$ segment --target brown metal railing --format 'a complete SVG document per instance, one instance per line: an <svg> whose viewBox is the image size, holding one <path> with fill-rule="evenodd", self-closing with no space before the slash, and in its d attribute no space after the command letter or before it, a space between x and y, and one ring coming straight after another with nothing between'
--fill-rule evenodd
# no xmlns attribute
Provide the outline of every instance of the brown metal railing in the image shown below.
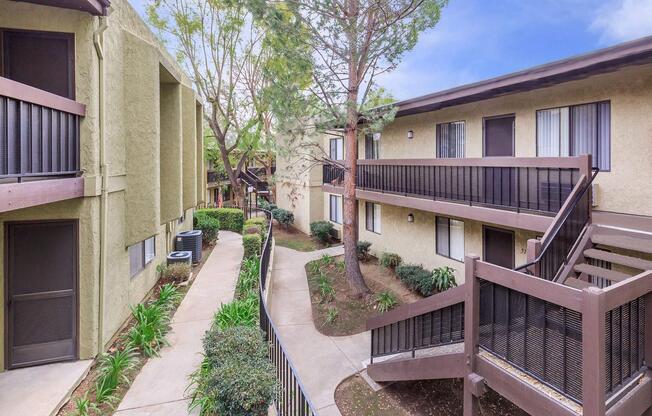
<svg viewBox="0 0 652 416"><path fill-rule="evenodd" d="M85 107L71 100L4 78L0 78L0 179L14 179L21 182L22 178L76 176L80 170L80 120L85 114Z"/></svg>
<svg viewBox="0 0 652 416"><path fill-rule="evenodd" d="M420 198L513 210L518 212L522 210L541 213L548 215L556 214L561 208L580 177L586 158L582 156L566 158L489 158L445 159L359 160L356 181L357 189ZM323 184L338 185L343 179L345 169L336 164L325 164L323 170Z"/></svg>
<svg viewBox="0 0 652 416"><path fill-rule="evenodd" d="M279 416L304 416L317 415L316 408L305 393L305 389L291 360L287 353L284 345L278 335L278 331L271 317L265 300L264 291L266 287L271 255L273 235L273 224L271 212L260 209L255 209L256 213L265 215L268 220L268 229L261 253L259 273L259 324L266 340L269 344L269 357L276 370L276 376L279 386L274 405Z"/></svg>

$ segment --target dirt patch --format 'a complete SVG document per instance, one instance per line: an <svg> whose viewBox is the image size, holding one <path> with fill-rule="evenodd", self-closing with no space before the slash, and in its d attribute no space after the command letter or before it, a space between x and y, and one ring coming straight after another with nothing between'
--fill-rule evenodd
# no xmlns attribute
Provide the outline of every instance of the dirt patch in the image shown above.
<svg viewBox="0 0 652 416"><path fill-rule="evenodd" d="M340 243L329 244L325 244L318 240L310 236L291 226L287 227L287 228L275 222L274 225L274 237L276 245L304 252L314 251L326 248L333 245L337 245Z"/></svg>
<svg viewBox="0 0 652 416"><path fill-rule="evenodd" d="M72 394L70 399L60 410L56 416L70 416L77 415L75 401L85 397L95 403L95 386L99 371L96 361L92 366L89 372ZM112 415L128 390L131 384L147 361L147 357L139 353L136 358L136 363L133 369L127 372L126 376L129 381L128 383L121 383L117 388L113 395L115 400L100 404L96 404L98 408L95 412L91 411L89 415ZM133 318L130 317L118 334L114 336L115 340L108 349L109 353L119 350L124 349L125 345L124 339L134 323ZM205 263L215 246L211 245L202 248L202 262L192 267L193 281ZM162 286L171 281L162 278L157 281L155 286L146 297L145 302L157 297ZM179 285L178 288L183 300L193 282L191 280L187 285ZM176 309L170 312L172 317Z"/></svg>
<svg viewBox="0 0 652 416"><path fill-rule="evenodd" d="M336 390L335 395L336 404L343 416L372 415L377 416L457 416L463 414L463 383L461 379L425 380L394 383L375 393L359 375L354 375L341 383ZM480 399L480 414L484 416L528 416L526 413L496 393L491 390Z"/></svg>
<svg viewBox="0 0 652 416"><path fill-rule="evenodd" d="M380 313L376 300L376 295L381 292L387 291L393 294L397 302L396 306L418 300L421 296L413 292L402 283L392 271L378 265L377 259L371 258L365 262L361 262L361 269L366 282L372 293L365 298L357 299L349 297L349 287L345 277L343 256L327 257L312 262L306 265L306 270L310 291L312 307L312 314L315 326L320 333L329 336L345 336L360 333L366 331L366 323L368 319ZM325 279L329 282L325 285L332 287L332 296L324 296L324 291L319 279Z"/></svg>

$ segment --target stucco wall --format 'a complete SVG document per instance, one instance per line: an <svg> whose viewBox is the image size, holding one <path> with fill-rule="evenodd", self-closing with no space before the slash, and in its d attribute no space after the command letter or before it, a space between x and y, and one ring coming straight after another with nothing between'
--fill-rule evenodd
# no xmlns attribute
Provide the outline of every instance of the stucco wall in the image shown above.
<svg viewBox="0 0 652 416"><path fill-rule="evenodd" d="M161 190L160 194L161 208L161 224L180 217L183 208L182 199L182 180L183 176L182 159L178 156L182 153L181 100L181 86L177 83L161 83L160 88L161 93L160 100L160 118L161 126L160 149L160 178Z"/></svg>
<svg viewBox="0 0 652 416"><path fill-rule="evenodd" d="M465 121L466 137L466 157L482 157L482 117L515 113L516 156L536 156L536 110L606 100L611 100L611 172L600 172L596 180L599 187L597 209L643 215L652 215L652 188L646 185L647 179L652 173L652 120L649 116L652 112L652 65L645 65L621 70L615 73L605 74L542 89L443 109L438 111L398 118L384 129L381 140L380 158L435 158L436 124L442 122ZM407 130L414 130L414 139L407 140ZM364 158L364 141L360 145L360 157Z"/></svg>
<svg viewBox="0 0 652 416"><path fill-rule="evenodd" d="M182 114L183 148L183 208L187 209L197 205L197 166L196 125L196 103L194 91L190 87L182 86Z"/></svg>
<svg viewBox="0 0 652 416"><path fill-rule="evenodd" d="M157 278L156 265L163 263L177 232L192 229L192 217L201 178L205 175L203 163L197 161L203 145L195 140L202 124L195 117L199 112L190 79L186 76L126 0L113 0L104 41L105 71L105 154L109 184L107 230L107 267L104 285L104 304L102 344L106 344L130 315L129 305L140 302L151 289ZM0 0L0 27L75 33L75 73L76 101L87 105L86 117L81 121L81 168L87 181L87 197L0 214L0 230L4 230L5 221L53 219L78 219L80 226L80 288L79 338L81 358L89 358L97 354L98 308L98 294L100 262L100 222L99 167L99 62L93 42L93 31L99 27L99 19L85 13L5 0ZM169 123L163 127L167 133L176 134L177 146L168 153L167 166L177 166L177 174L161 170L159 71L161 65L184 88L187 112L185 120L188 134L184 136L187 161L182 154L182 113L181 94L176 92L176 118L172 114L163 123L178 119L178 124ZM129 274L128 246L156 235L156 258L142 271L132 278ZM168 198L161 194L161 176L165 172L167 185L177 183L178 191L176 197ZM179 225L177 218L182 215L182 184L187 187L186 220ZM4 304L4 254L0 258L0 304ZM4 308L0 308L0 331L4 332ZM0 238L0 253L4 253L4 240ZM0 357L4 356L4 340L0 345ZM0 372L4 367L4 360L0 360Z"/></svg>

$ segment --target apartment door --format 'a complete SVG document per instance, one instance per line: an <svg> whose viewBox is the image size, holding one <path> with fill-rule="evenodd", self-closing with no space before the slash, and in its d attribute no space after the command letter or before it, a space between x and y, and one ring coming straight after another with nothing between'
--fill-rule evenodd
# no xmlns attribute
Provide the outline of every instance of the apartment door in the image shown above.
<svg viewBox="0 0 652 416"><path fill-rule="evenodd" d="M10 223L6 225L5 255L7 303L6 307L7 341L7 368L16 368L77 358L78 258L78 221L50 221L48 222L32 222Z"/></svg>
<svg viewBox="0 0 652 416"><path fill-rule="evenodd" d="M513 269L515 260L514 258L515 254L514 235L513 231L493 227L483 226L483 260L486 262L498 265L506 268Z"/></svg>
<svg viewBox="0 0 652 416"><path fill-rule="evenodd" d="M515 155L514 146L514 139L515 115L507 115L505 116L498 116L484 119L484 133L483 154L485 157L504 156L509 156L513 157Z"/></svg>

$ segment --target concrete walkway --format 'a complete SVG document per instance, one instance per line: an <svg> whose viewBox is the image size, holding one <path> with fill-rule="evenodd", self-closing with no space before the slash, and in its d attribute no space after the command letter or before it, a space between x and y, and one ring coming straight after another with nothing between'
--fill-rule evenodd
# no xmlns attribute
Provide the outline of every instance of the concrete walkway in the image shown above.
<svg viewBox="0 0 652 416"><path fill-rule="evenodd" d="M81 360L71 362L57 363L7 371L0 373L0 415L23 416L48 416L56 414L88 372L94 360Z"/></svg>
<svg viewBox="0 0 652 416"><path fill-rule="evenodd" d="M311 252L300 252L275 245L271 290L271 315L280 333L279 336L286 347L287 352L295 366L311 400L320 416L340 415L334 400L335 389L342 380L364 369L363 363L369 359L370 333L366 332L352 336L340 337L331 337L323 335L315 328L312 318L311 302L305 269L305 264L320 257L324 254L337 255L344 253L342 246Z"/></svg>
<svg viewBox="0 0 652 416"><path fill-rule="evenodd" d="M189 383L188 376L201 364L202 341L205 331L209 329L214 313L222 303L226 303L233 299L237 279L243 254L242 239L241 235L226 231L220 231L218 243L199 273L187 294L172 319L171 330L167 337L170 345L161 349L160 356L149 359L137 377L120 404L115 414L119 416L173 416L188 415L187 407L188 403L185 392Z"/></svg>

